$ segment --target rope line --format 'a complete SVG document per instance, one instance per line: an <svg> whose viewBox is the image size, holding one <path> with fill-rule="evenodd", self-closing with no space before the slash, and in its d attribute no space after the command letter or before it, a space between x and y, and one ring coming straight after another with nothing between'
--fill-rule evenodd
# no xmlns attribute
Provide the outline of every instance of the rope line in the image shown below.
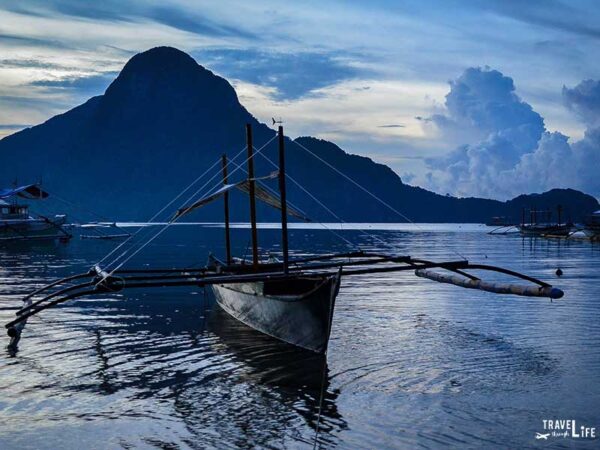
<svg viewBox="0 0 600 450"><path fill-rule="evenodd" d="M324 228L343 241L348 245L353 248L361 249L357 245L352 242L330 228L324 223L319 221L318 223ZM274 189L265 184L264 182L258 181L259 184L271 193L277 195ZM308 217L308 215L300 208L293 203L289 201L287 201L288 204L299 211L305 216ZM263 153L259 154L266 159L270 163L275 167L279 167L265 155ZM287 173L286 177L295 182ZM239 166L243 172L247 172L243 167ZM238 165L235 162L234 165ZM306 192L311 195L308 191ZM326 207L325 205L322 206Z"/></svg>
<svg viewBox="0 0 600 450"><path fill-rule="evenodd" d="M124 265L165 231L182 216L173 218L148 240L136 250L126 258L108 274L109 276ZM220 175L220 172L218 172L210 178L204 185L197 190L181 204L180 208L182 208L188 203L192 201L215 177ZM276 134L254 153L258 154L278 136ZM232 171L230 175L232 175L238 170L237 168ZM233 158L235 159L244 149L243 149ZM247 157L244 162L248 161L250 157Z"/></svg>
<svg viewBox="0 0 600 450"><path fill-rule="evenodd" d="M170 206L211 170L219 163L219 159L199 176L183 190L174 198L148 220L147 223L151 223ZM121 243L99 261L95 265L99 265L139 234L144 227L140 227L139 229L134 232L131 236ZM115 262L114 260L108 264L109 266ZM244 151L244 148L240 152Z"/></svg>
<svg viewBox="0 0 600 450"><path fill-rule="evenodd" d="M174 198L150 219L147 223L151 223L155 219L202 178L221 162L220 157L207 169ZM126 240L118 246L101 260L96 264L100 264L138 234L145 227L141 227ZM192 198L219 174L217 173L210 178L202 187L192 194ZM107 263L107 268L114 264L128 252L126 251L115 259ZM246 145L232 158L235 159L247 149ZM142 242L153 232L150 229L143 237ZM173 222L169 221L164 226L169 226ZM190 200L186 200L184 204L188 202ZM154 241L154 238L150 239Z"/></svg>
<svg viewBox="0 0 600 450"><path fill-rule="evenodd" d="M343 230L343 224L346 222L340 217L326 205L322 202L301 184L290 175L286 173L286 177L288 178L299 188L328 212L335 218L338 220ZM374 235L363 229L357 229L374 239L386 245L389 245L384 240L375 235ZM345 241L351 244L354 248L360 248L355 244L353 244L348 240L342 237L327 227L321 222L319 223ZM271 164L277 168L276 164L265 155L261 153L261 156L267 160Z"/></svg>
<svg viewBox="0 0 600 450"><path fill-rule="evenodd" d="M69 201L57 195L53 192L46 190L51 196L53 198L74 208L91 215L96 217L104 221L109 222L115 222L110 219L80 205Z"/></svg>
<svg viewBox="0 0 600 450"><path fill-rule="evenodd" d="M371 196L389 209L394 212L407 221L415 225L415 223L403 214L394 208L375 194L367 189L350 177L342 172L334 166L310 150L301 144L294 140L293 142L306 151L314 157L329 167L337 173Z"/></svg>
<svg viewBox="0 0 600 450"><path fill-rule="evenodd" d="M340 175L344 178L369 195L395 213L404 219L408 222L415 226L420 230L424 232L425 230L416 223L386 202L353 179L349 176L345 174L328 162L315 153L310 150L300 143L295 140L293 140L294 143L317 159ZM468 259L461 254L455 250L450 250L464 260Z"/></svg>

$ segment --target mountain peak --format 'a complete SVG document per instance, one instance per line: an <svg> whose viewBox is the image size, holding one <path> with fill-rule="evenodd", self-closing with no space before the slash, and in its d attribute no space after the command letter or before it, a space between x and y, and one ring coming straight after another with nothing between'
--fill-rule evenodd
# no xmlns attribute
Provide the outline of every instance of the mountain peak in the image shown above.
<svg viewBox="0 0 600 450"><path fill-rule="evenodd" d="M199 94L217 98L221 101L230 102L234 100L237 104L237 96L233 88L227 81L200 65L188 54L176 48L163 46L154 48L135 55L126 64L118 76L111 84L105 93L106 97L117 97L121 99L134 100L158 98L162 100L167 97L178 102L196 100L190 97Z"/></svg>
<svg viewBox="0 0 600 450"><path fill-rule="evenodd" d="M103 115L112 117L119 121L127 121L138 120L143 117L163 120L180 116L184 114L193 115L201 111L219 111L223 114L231 114L235 111L242 109L234 89L227 81L200 65L187 53L172 47L157 47L135 55L128 61L119 75L106 90L102 103Z"/></svg>
<svg viewBox="0 0 600 450"><path fill-rule="evenodd" d="M199 66L191 56L184 52L173 47L163 46L159 46L137 54L128 61L122 70L120 76L125 76L133 74L156 73L163 73L183 71L193 71L199 69L207 70Z"/></svg>
<svg viewBox="0 0 600 450"><path fill-rule="evenodd" d="M53 191L75 203L84 204L92 200L97 213L123 220L142 220L154 213L157 204L165 204L175 196L182 186L219 160L223 152L231 154L245 147L245 124L253 123L255 144L261 145L273 137L274 131L256 120L239 102L232 86L223 78L202 67L188 54L171 47L157 47L132 57L105 93L66 113L0 140L0 180L43 178ZM598 201L575 191L555 191L535 197L527 196L506 203L490 200L449 198L404 184L390 168L362 156L348 154L334 143L304 136L298 142L396 209L416 221L484 221L495 214L520 219L522 207L553 208L560 203L564 208L563 216L575 220L598 209ZM315 201L294 185L289 186L289 200L316 220L331 220L331 216L318 203L330 204L337 215L347 221L399 221L398 216L382 208L373 198L296 146L290 146L288 157L290 174L320 200ZM247 220L247 205L244 196L232 196L230 207L235 221ZM204 220L221 220L222 206L213 205L199 213ZM273 170L264 159L256 158L257 174ZM271 159L277 159L276 146L274 142L261 153ZM263 219L275 219L278 213L261 211Z"/></svg>

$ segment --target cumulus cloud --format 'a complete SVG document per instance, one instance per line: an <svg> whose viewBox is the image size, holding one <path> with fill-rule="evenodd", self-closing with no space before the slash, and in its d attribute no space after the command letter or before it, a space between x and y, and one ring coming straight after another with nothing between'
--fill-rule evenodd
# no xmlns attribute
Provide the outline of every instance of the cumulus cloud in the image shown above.
<svg viewBox="0 0 600 450"><path fill-rule="evenodd" d="M572 110L577 113L580 118L587 124L595 127L600 126L600 81L596 80L584 80L578 85L571 89L563 85L563 98L566 105Z"/></svg>
<svg viewBox="0 0 600 450"><path fill-rule="evenodd" d="M440 192L450 192L463 196L481 196L507 199L524 192L537 192L559 187L577 188L600 198L600 182L596 172L600 166L600 81L586 80L573 88L564 87L562 92L565 104L581 118L588 128L583 139L572 144L568 137L559 132L549 132L545 127L543 118L516 94L513 80L496 70L476 68L470 68L450 84L450 91L446 96L445 111L425 119L428 124L434 124L444 138L466 141L442 157L428 158L426 162L429 172L424 180L428 187Z"/></svg>

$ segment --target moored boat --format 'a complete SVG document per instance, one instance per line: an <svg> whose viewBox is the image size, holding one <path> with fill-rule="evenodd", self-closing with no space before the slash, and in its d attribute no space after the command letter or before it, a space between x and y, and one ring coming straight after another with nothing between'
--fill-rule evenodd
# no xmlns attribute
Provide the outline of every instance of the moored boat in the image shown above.
<svg viewBox="0 0 600 450"><path fill-rule="evenodd" d="M113 222L92 222L78 226L79 228L86 231L80 234L80 238L86 240L117 240L129 238L132 233L127 232Z"/></svg>
<svg viewBox="0 0 600 450"><path fill-rule="evenodd" d="M600 209L586 218L583 229L582 230L585 235L590 239L595 240L600 240Z"/></svg>
<svg viewBox="0 0 600 450"><path fill-rule="evenodd" d="M545 237L549 236L560 237L566 237L573 231L573 226L569 224L561 224L563 225L548 223L540 223L536 224L523 224L519 226L520 233L524 236L541 236Z"/></svg>
<svg viewBox="0 0 600 450"><path fill-rule="evenodd" d="M325 353L330 334L335 302L340 286L340 273L332 275L312 275L298 276L291 280L268 280L253 282L211 285L216 301L222 309L237 320L267 335L298 347L320 353Z"/></svg>
<svg viewBox="0 0 600 450"><path fill-rule="evenodd" d="M18 198L33 200L47 199L48 194L37 185L33 184L13 188L0 190L0 243L32 241L69 240L72 236L65 226L67 221L66 215L57 215L50 217L39 215L34 216L30 213L29 205L18 202Z"/></svg>
<svg viewBox="0 0 600 450"><path fill-rule="evenodd" d="M557 214L558 218L557 222L552 222L552 212L549 210L539 210L531 209L529 212L530 219L529 223L525 223L525 208L523 211L521 224L517 227L523 236L558 237L568 237L573 230L574 227L572 223L565 223L561 222L563 209L561 205L557 205ZM538 218L541 218L545 221L538 221Z"/></svg>

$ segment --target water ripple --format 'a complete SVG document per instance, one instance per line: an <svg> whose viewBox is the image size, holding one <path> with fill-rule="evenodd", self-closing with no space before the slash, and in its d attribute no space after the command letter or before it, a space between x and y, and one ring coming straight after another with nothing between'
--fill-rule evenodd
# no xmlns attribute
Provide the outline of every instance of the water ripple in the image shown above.
<svg viewBox="0 0 600 450"><path fill-rule="evenodd" d="M510 297L463 290L401 274L382 274L345 279L338 300L328 360L272 340L244 326L214 306L214 300L201 290L168 289L76 301L48 311L28 321L19 353L0 355L0 448L80 448L82 442L105 443L108 448L304 448L313 446L322 384L325 379L319 442L323 448L457 447L462 448L501 447L533 448L543 418L572 418L592 426L598 423L600 406L600 303L600 246L506 236L488 236L481 226L423 225L424 231L379 224L370 229L387 242L385 249L438 259L457 259L457 252L474 261L501 265L557 282L568 293L562 302ZM7 322L19 305L21 295L56 278L85 270L109 248L101 243L74 242L68 246L0 249L0 320ZM180 227L176 234L156 243L139 263L155 266L175 264L178 260L200 265L214 241L220 240L222 229ZM321 230L293 230L292 243L302 255L335 247L330 236ZM383 250L379 240L360 231L343 231L364 249ZM261 244L275 248L279 239L277 230L261 230ZM234 231L234 246L242 251L247 243L245 230ZM176 237L187 243L173 252L166 242ZM553 273L560 265L565 275L557 281ZM557 448L571 443L554 441ZM577 443L591 448L594 442Z"/></svg>

